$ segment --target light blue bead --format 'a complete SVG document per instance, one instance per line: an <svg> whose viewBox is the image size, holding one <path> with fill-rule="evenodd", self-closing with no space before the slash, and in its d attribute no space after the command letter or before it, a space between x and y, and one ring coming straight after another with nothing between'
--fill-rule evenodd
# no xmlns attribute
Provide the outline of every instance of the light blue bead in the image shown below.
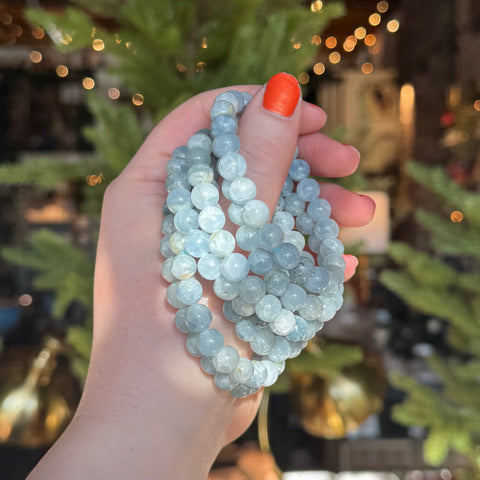
<svg viewBox="0 0 480 480"><path fill-rule="evenodd" d="M249 386L245 384L240 383L234 387L230 392L231 395L236 398L244 398L252 394L256 393L259 389L259 387L254 388Z"/></svg>
<svg viewBox="0 0 480 480"><path fill-rule="evenodd" d="M235 235L238 247L243 250L247 251L251 251L258 247L259 243L258 233L258 229L249 226L241 225L237 230ZM233 202L231 205L235 205Z"/></svg>
<svg viewBox="0 0 480 480"><path fill-rule="evenodd" d="M263 329L268 328L269 324L269 323L262 320L255 314L250 317L249 316L250 321L253 325L259 329Z"/></svg>
<svg viewBox="0 0 480 480"><path fill-rule="evenodd" d="M168 162L166 167L167 173L169 176L175 173L181 173L186 174L188 170L188 165L185 158L172 157L172 159Z"/></svg>
<svg viewBox="0 0 480 480"><path fill-rule="evenodd" d="M255 184L251 179L244 177L237 177L231 182L229 191L231 200L236 203L243 205L247 203L250 200L254 199L256 195L256 188Z"/></svg>
<svg viewBox="0 0 480 480"><path fill-rule="evenodd" d="M305 340L308 341L312 339L316 334L317 333L316 322L312 321L312 322L307 321L307 330L305 336Z"/></svg>
<svg viewBox="0 0 480 480"><path fill-rule="evenodd" d="M314 321L318 319L321 315L323 310L323 305L321 301L317 296L313 295L307 295L306 302L304 306L299 310L299 315L303 318L308 321Z"/></svg>
<svg viewBox="0 0 480 480"><path fill-rule="evenodd" d="M297 158L293 160L289 170L288 176L293 180L299 182L306 178L310 175L310 169L309 165L305 160Z"/></svg>
<svg viewBox="0 0 480 480"><path fill-rule="evenodd" d="M241 154L237 153L228 153L222 157L218 160L217 167L218 172L224 179L232 181L239 177L243 177L247 170L247 165L245 159Z"/></svg>
<svg viewBox="0 0 480 480"><path fill-rule="evenodd" d="M295 220L292 214L288 212L283 211L279 212L275 212L273 217L272 222L280 227L284 233L285 233L293 229L295 224Z"/></svg>
<svg viewBox="0 0 480 480"><path fill-rule="evenodd" d="M222 193L225 198L230 201L232 201L232 198L230 190L231 188L232 181L226 180L225 179L222 183L221 187Z"/></svg>
<svg viewBox="0 0 480 480"><path fill-rule="evenodd" d="M217 279L220 275L221 258L212 253L209 253L199 258L197 268L200 275L207 280L213 280Z"/></svg>
<svg viewBox="0 0 480 480"><path fill-rule="evenodd" d="M258 232L258 236L259 246L267 250L271 251L283 241L284 234L282 230L278 225L272 223L264 225L260 228Z"/></svg>
<svg viewBox="0 0 480 480"><path fill-rule="evenodd" d="M233 282L227 279L220 275L214 282L213 288L215 293L220 299L227 300L232 300L238 295L239 287L239 282Z"/></svg>
<svg viewBox="0 0 480 480"><path fill-rule="evenodd" d="M218 206L212 205L207 205L204 209L200 211L198 218L199 225L202 230L211 233L215 232L222 229L225 224L226 219L222 209Z"/></svg>
<svg viewBox="0 0 480 480"><path fill-rule="evenodd" d="M168 176L165 182L165 188L168 193L170 193L178 188L182 188L190 190L190 184L188 178L186 174L182 172L177 172Z"/></svg>
<svg viewBox="0 0 480 480"><path fill-rule="evenodd" d="M233 281L239 281L246 277L248 273L249 269L249 263L245 257L241 254L237 253L230 253L223 259L221 267L221 271L223 276L227 279Z"/></svg>
<svg viewBox="0 0 480 480"><path fill-rule="evenodd" d="M276 366L272 361L268 360L263 360L262 362L265 367L266 367L267 371L267 376L265 380L262 385L265 387L269 387L273 385L277 380L279 375L278 370Z"/></svg>
<svg viewBox="0 0 480 480"><path fill-rule="evenodd" d="M270 213L268 207L264 202L260 200L253 199L246 202L243 209L242 215L242 219L244 224L255 228L259 228L268 222L270 217Z"/></svg>
<svg viewBox="0 0 480 480"><path fill-rule="evenodd" d="M316 253L319 253L320 247L320 246L322 242L313 232L308 238L308 246L310 250Z"/></svg>
<svg viewBox="0 0 480 480"><path fill-rule="evenodd" d="M175 315L175 322L177 329L183 333L193 333L191 329L187 326L186 319L187 309L188 308L184 307L178 310Z"/></svg>
<svg viewBox="0 0 480 480"><path fill-rule="evenodd" d="M250 101L251 101L253 97L250 93L246 92L241 92L242 95L244 100L244 106L247 106Z"/></svg>
<svg viewBox="0 0 480 480"><path fill-rule="evenodd" d="M319 252L322 257L325 257L329 255L334 254L341 256L344 252L344 246L342 242L337 238L329 238L324 240L323 240L320 246Z"/></svg>
<svg viewBox="0 0 480 480"><path fill-rule="evenodd" d="M285 293L281 296L281 300L284 307L292 311L296 311L300 309L305 305L306 299L306 293L304 289L298 285L292 283L287 289Z"/></svg>
<svg viewBox="0 0 480 480"><path fill-rule="evenodd" d="M319 297L323 305L322 316L318 319L324 322L331 320L334 316L337 310L335 301L329 296L320 295Z"/></svg>
<svg viewBox="0 0 480 480"><path fill-rule="evenodd" d="M235 134L229 133L225 133L215 137L213 143L213 151L217 157L221 158L228 153L238 152L240 148L240 142L239 137Z"/></svg>
<svg viewBox="0 0 480 480"><path fill-rule="evenodd" d="M294 342L291 342L290 346L291 348L291 352L288 358L290 359L295 358L300 355L300 354L302 351L304 346L304 342L302 341L298 341Z"/></svg>
<svg viewBox="0 0 480 480"><path fill-rule="evenodd" d="M163 257L167 259L172 258L176 255L175 254L171 249L170 245L170 241L171 235L167 235L161 239L160 244L160 251Z"/></svg>
<svg viewBox="0 0 480 480"><path fill-rule="evenodd" d="M167 282L172 283L178 280L175 277L172 273L171 269L173 262L173 258L176 258L174 257L166 259L162 264L161 271L163 277Z"/></svg>
<svg viewBox="0 0 480 480"><path fill-rule="evenodd" d="M313 275L305 282L305 287L308 291L312 293L317 294L323 291L327 285L329 280L329 276L328 271L321 267L315 267Z"/></svg>
<svg viewBox="0 0 480 480"><path fill-rule="evenodd" d="M243 320L236 323L235 326L235 330L237 337L241 340L246 342L250 342L258 333L258 329L248 320Z"/></svg>
<svg viewBox="0 0 480 480"><path fill-rule="evenodd" d="M171 306L175 308L180 308L185 307L188 305L184 303L178 298L178 283L172 283L167 289L166 296L167 300Z"/></svg>
<svg viewBox="0 0 480 480"><path fill-rule="evenodd" d="M306 178L301 180L297 186L296 192L300 199L305 202L310 202L318 198L320 191L320 186L317 180L310 178Z"/></svg>
<svg viewBox="0 0 480 480"><path fill-rule="evenodd" d="M254 372L251 378L248 380L246 384L251 387L261 387L264 383L268 376L268 372L266 368L263 363L259 361L253 360L252 363L254 368Z"/></svg>
<svg viewBox="0 0 480 480"><path fill-rule="evenodd" d="M246 319L244 316L238 314L234 309L232 303L232 301L225 301L223 307L223 313L226 319L233 323L236 323Z"/></svg>
<svg viewBox="0 0 480 480"><path fill-rule="evenodd" d="M296 321L295 326L293 330L290 334L288 334L286 338L291 342L303 341L307 332L307 323L303 318L299 316L295 316Z"/></svg>
<svg viewBox="0 0 480 480"><path fill-rule="evenodd" d="M340 285L332 278L331 278L329 274L329 280L326 286L321 292L322 295L329 296L334 295L338 291L341 284Z"/></svg>
<svg viewBox="0 0 480 480"><path fill-rule="evenodd" d="M229 205L228 210L228 215L230 219L234 224L238 225L242 225L243 219L242 221L243 206L233 202Z"/></svg>
<svg viewBox="0 0 480 480"><path fill-rule="evenodd" d="M292 279L295 283L299 283L302 284L306 281L313 275L314 271L314 263L307 260L301 257L298 264L295 268L290 271L290 275Z"/></svg>
<svg viewBox="0 0 480 480"><path fill-rule="evenodd" d="M273 295L268 294L264 296L261 300L256 303L255 308L255 313L262 321L267 322L271 322L275 320L280 314L282 309L282 305L279 299Z"/></svg>
<svg viewBox="0 0 480 480"><path fill-rule="evenodd" d="M226 101L232 104L234 108L236 113L238 113L242 110L244 105L243 96L238 92L233 90L229 90L220 94L216 97L215 102L222 101Z"/></svg>
<svg viewBox="0 0 480 480"><path fill-rule="evenodd" d="M189 167L193 166L198 164L209 165L211 160L210 153L206 150L202 148L193 148L189 149L186 160Z"/></svg>
<svg viewBox="0 0 480 480"><path fill-rule="evenodd" d="M257 248L251 252L248 258L249 267L252 272L257 275L266 275L272 270L273 266L273 259L269 252L261 248Z"/></svg>
<svg viewBox="0 0 480 480"><path fill-rule="evenodd" d="M202 356L213 356L220 351L224 344L224 340L222 334L218 330L214 329L207 329L199 333L197 347L198 350Z"/></svg>
<svg viewBox="0 0 480 480"><path fill-rule="evenodd" d="M317 237L322 240L329 238L334 238L338 236L339 232L339 227L337 223L331 218L326 219L318 222L315 226L314 232Z"/></svg>
<svg viewBox="0 0 480 480"><path fill-rule="evenodd" d="M235 311L235 312L244 317L249 317L251 316L255 313L255 309L254 305L248 302L241 297L237 295L232 301L232 306Z"/></svg>
<svg viewBox="0 0 480 480"><path fill-rule="evenodd" d="M165 215L162 221L162 233L165 235L170 235L174 232L176 228L174 224L174 215L170 213L166 215Z"/></svg>
<svg viewBox="0 0 480 480"><path fill-rule="evenodd" d="M278 200L275 208L275 212L279 211L283 211L285 206L285 200L283 196L281 196Z"/></svg>
<svg viewBox="0 0 480 480"><path fill-rule="evenodd" d="M328 201L324 199L319 198L314 200L308 204L307 209L307 213L310 218L316 222L318 222L326 219L330 216L331 212L331 207Z"/></svg>
<svg viewBox="0 0 480 480"><path fill-rule="evenodd" d="M239 288L239 297L245 301L251 304L256 304L265 296L266 290L265 282L261 278L254 276L248 276L240 281Z"/></svg>
<svg viewBox="0 0 480 480"><path fill-rule="evenodd" d="M182 187L179 187L169 193L167 197L166 202L168 208L172 213L176 213L182 208L191 206L191 196L190 191Z"/></svg>
<svg viewBox="0 0 480 480"><path fill-rule="evenodd" d="M295 193L290 193L285 198L285 211L290 212L294 217L300 215L305 209L305 202L301 200L299 196Z"/></svg>
<svg viewBox="0 0 480 480"><path fill-rule="evenodd" d="M339 285L343 283L345 279L344 274L344 269L343 269L338 266L334 265L331 265L324 267L329 273L329 278Z"/></svg>
<svg viewBox="0 0 480 480"><path fill-rule="evenodd" d="M290 278L288 274L281 270L273 269L265 278L266 289L268 293L280 297L286 290L290 284Z"/></svg>
<svg viewBox="0 0 480 480"><path fill-rule="evenodd" d="M211 130L213 137L228 133L232 134L236 134L238 129L238 123L236 119L230 115L220 114L215 117L212 121L211 126Z"/></svg>
<svg viewBox="0 0 480 480"><path fill-rule="evenodd" d="M300 254L297 248L293 244L289 243L282 243L273 250L273 255L276 265L283 269L289 270L296 267L300 259Z"/></svg>
<svg viewBox="0 0 480 480"><path fill-rule="evenodd" d="M275 345L275 335L268 327L263 329L259 329L257 334L250 343L252 350L259 355L267 355L272 352Z"/></svg>
<svg viewBox="0 0 480 480"><path fill-rule="evenodd" d="M192 186L195 186L201 183L209 183L213 181L214 177L214 172L212 168L208 165L199 163L200 164L195 164L190 167L187 174L188 183Z"/></svg>
<svg viewBox="0 0 480 480"><path fill-rule="evenodd" d="M296 247L300 252L304 250L305 244L305 238L300 232L296 231L293 230L285 233L283 241L286 243L290 243L296 246Z"/></svg>
<svg viewBox="0 0 480 480"><path fill-rule="evenodd" d="M210 111L210 117L213 121L217 115L229 115L234 117L236 113L235 108L230 102L224 100L220 100L214 102Z"/></svg>
<svg viewBox="0 0 480 480"><path fill-rule="evenodd" d="M170 247L173 253L176 255L180 254L185 248L185 244L186 236L183 234L177 231L175 231L170 237Z"/></svg>
<svg viewBox="0 0 480 480"><path fill-rule="evenodd" d="M274 347L268 356L270 360L277 363L285 361L291 353L290 343L287 339L282 336L277 336L275 340L275 345ZM278 369L277 372L278 374Z"/></svg>
<svg viewBox="0 0 480 480"><path fill-rule="evenodd" d="M207 374L214 375L217 373L216 369L213 364L213 357L207 357L205 356L201 358L201 367Z"/></svg>
<svg viewBox="0 0 480 480"><path fill-rule="evenodd" d="M188 278L190 279L183 280L178 283L177 294L179 300L183 303L187 305L192 305L196 303L201 299L203 291L202 292L202 287L199 281L193 278Z"/></svg>
<svg viewBox="0 0 480 480"><path fill-rule="evenodd" d="M291 178L287 177L282 188L281 193L284 197L285 196L293 192L294 184L293 180Z"/></svg>
<svg viewBox="0 0 480 480"><path fill-rule="evenodd" d="M188 152L187 146L183 145L178 147L172 152L172 158L186 158L186 156Z"/></svg>
<svg viewBox="0 0 480 480"><path fill-rule="evenodd" d="M254 368L252 363L249 359L242 357L239 361L236 367L231 374L232 379L238 383L245 383L252 377L254 372Z"/></svg>
<svg viewBox="0 0 480 480"><path fill-rule="evenodd" d="M218 372L223 373L231 373L237 366L240 358L237 350L230 346L223 346L218 353L215 354L213 358L213 364Z"/></svg>
<svg viewBox="0 0 480 480"><path fill-rule="evenodd" d="M194 356L199 357L202 355L198 349L198 345L200 334L198 333L192 333L187 336L186 343L186 348L189 353Z"/></svg>
<svg viewBox="0 0 480 480"><path fill-rule="evenodd" d="M309 235L313 233L314 227L314 222L305 212L296 217L296 229L301 233L305 235Z"/></svg>
<svg viewBox="0 0 480 480"><path fill-rule="evenodd" d="M204 133L197 133L190 137L187 143L187 147L189 150L193 148L200 148L204 149L210 153L212 152L212 141L210 137Z"/></svg>
<svg viewBox="0 0 480 480"><path fill-rule="evenodd" d="M208 205L216 205L219 200L219 193L218 189L213 184L209 183L202 183L193 187L191 194L191 201L195 207L200 210L204 209Z"/></svg>
<svg viewBox="0 0 480 480"><path fill-rule="evenodd" d="M210 237L207 233L200 230L193 230L187 234L185 240L185 249L188 254L195 258L199 258L205 255L209 252L209 241Z"/></svg>
<svg viewBox="0 0 480 480"><path fill-rule="evenodd" d="M232 253L235 247L235 239L231 233L225 230L220 230L213 233L212 234L209 239L209 248L212 253L219 257L224 257Z"/></svg>
<svg viewBox="0 0 480 480"><path fill-rule="evenodd" d="M174 225L177 230L181 233L187 235L190 231L198 229L199 225L198 220L198 213L192 208L186 207L177 212L174 217Z"/></svg>
<svg viewBox="0 0 480 480"><path fill-rule="evenodd" d="M171 270L172 273L177 279L182 280L187 279L193 277L197 269L197 265L195 259L189 255L185 254L181 254L176 256L173 260Z"/></svg>
<svg viewBox="0 0 480 480"><path fill-rule="evenodd" d="M216 373L214 376L214 382L217 387L218 388L223 391L230 391L237 386L237 383L231 378L229 374L223 373Z"/></svg>
<svg viewBox="0 0 480 480"><path fill-rule="evenodd" d="M328 269L329 266L335 266L339 267L342 271L345 271L346 265L345 261L343 257L343 256L335 254L331 254L322 257L320 253L317 258L318 258L318 262L319 266L321 266L327 269Z"/></svg>
<svg viewBox="0 0 480 480"><path fill-rule="evenodd" d="M208 307L204 305L200 304L195 304L190 306L186 309L185 320L185 324L188 329L192 332L201 332L205 330L210 326L212 318L212 314Z"/></svg>
<svg viewBox="0 0 480 480"><path fill-rule="evenodd" d="M269 324L270 328L275 335L285 336L292 332L295 326L296 322L295 315L289 309L282 308L280 314Z"/></svg>

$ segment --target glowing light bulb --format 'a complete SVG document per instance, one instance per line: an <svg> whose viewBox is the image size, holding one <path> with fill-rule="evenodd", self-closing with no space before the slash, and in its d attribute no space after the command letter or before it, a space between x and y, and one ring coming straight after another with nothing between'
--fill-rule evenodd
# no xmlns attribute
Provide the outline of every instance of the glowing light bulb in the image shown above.
<svg viewBox="0 0 480 480"><path fill-rule="evenodd" d="M366 35L366 31L365 27L359 27L354 30L354 35L358 40L362 40Z"/></svg>
<svg viewBox="0 0 480 480"><path fill-rule="evenodd" d="M98 38L93 40L92 45L93 50L97 51L101 51L104 50L105 46L104 41L101 39Z"/></svg>
<svg viewBox="0 0 480 480"><path fill-rule="evenodd" d="M391 19L387 24L387 29L390 33L394 33L397 32L400 26L400 22L396 19Z"/></svg>
<svg viewBox="0 0 480 480"><path fill-rule="evenodd" d="M315 1L312 1L310 7L311 11L315 13L320 12L323 7L323 2L319 0Z"/></svg>

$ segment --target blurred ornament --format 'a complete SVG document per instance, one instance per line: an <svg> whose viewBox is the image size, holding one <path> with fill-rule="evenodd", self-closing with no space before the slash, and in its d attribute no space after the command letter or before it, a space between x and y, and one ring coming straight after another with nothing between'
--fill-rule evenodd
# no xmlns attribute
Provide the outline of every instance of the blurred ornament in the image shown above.
<svg viewBox="0 0 480 480"><path fill-rule="evenodd" d="M382 410L383 406L383 399L387 386L386 376L378 356L370 354L366 354L364 361L349 367L344 368L341 373L327 377L322 377L308 373L291 373L293 404L302 426L308 434L330 439L343 437L349 432L356 430L369 416Z"/></svg>
<svg viewBox="0 0 480 480"><path fill-rule="evenodd" d="M50 445L58 438L71 419L80 397L80 389L77 382L65 366L56 363L63 348L59 340L48 336L41 351L32 359L32 354L21 349L11 349L3 352L0 361L0 443L32 448Z"/></svg>
<svg viewBox="0 0 480 480"><path fill-rule="evenodd" d="M455 113L450 110L445 110L447 111L443 112L440 118L440 123L441 121L442 126L447 128L452 126L455 123L456 117Z"/></svg>

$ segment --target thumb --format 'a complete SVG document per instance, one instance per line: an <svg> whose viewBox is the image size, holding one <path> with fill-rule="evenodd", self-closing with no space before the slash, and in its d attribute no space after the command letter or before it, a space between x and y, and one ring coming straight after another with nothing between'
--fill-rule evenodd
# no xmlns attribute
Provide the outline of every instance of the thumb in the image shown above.
<svg viewBox="0 0 480 480"><path fill-rule="evenodd" d="M273 213L293 158L298 139L301 114L301 92L297 80L291 75L284 73L280 73L273 76L265 86L254 96L240 119L238 134L241 144L240 151L247 161L248 169L246 174L257 186L257 199L264 201Z"/></svg>

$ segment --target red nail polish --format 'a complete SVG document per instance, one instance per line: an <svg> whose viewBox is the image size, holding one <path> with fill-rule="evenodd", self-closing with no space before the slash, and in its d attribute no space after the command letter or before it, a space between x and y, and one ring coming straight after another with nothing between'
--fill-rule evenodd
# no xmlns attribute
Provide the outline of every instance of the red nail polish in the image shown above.
<svg viewBox="0 0 480 480"><path fill-rule="evenodd" d="M286 73L280 73L273 76L269 81L266 86L263 99L263 107L267 110L285 117L288 117L292 115L298 103L300 96L300 87L295 77Z"/></svg>

